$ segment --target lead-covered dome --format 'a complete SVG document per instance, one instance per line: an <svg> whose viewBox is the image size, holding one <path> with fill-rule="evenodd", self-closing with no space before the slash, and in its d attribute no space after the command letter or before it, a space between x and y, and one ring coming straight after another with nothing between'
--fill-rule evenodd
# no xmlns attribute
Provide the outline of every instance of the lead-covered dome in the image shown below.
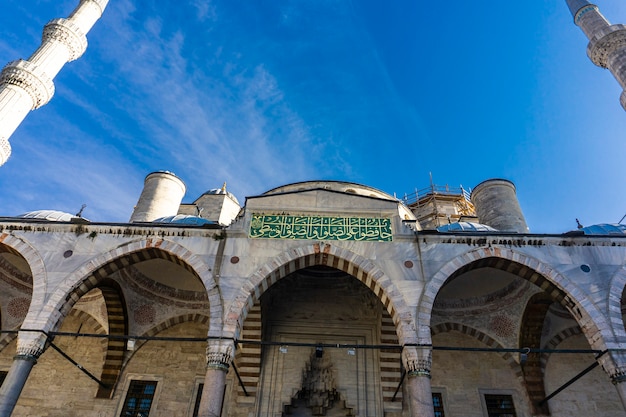
<svg viewBox="0 0 626 417"><path fill-rule="evenodd" d="M25 213L17 216L18 218L42 220L58 222L71 222L79 219L82 221L88 221L87 219L65 212L54 210L38 210Z"/></svg>
<svg viewBox="0 0 626 417"><path fill-rule="evenodd" d="M626 235L626 225L620 224L596 224L598 225L593 225L579 229L582 232L586 235L604 235L602 236L611 235Z"/></svg>
<svg viewBox="0 0 626 417"><path fill-rule="evenodd" d="M497 229L483 224L471 222L457 222L438 227L436 231L443 232L497 232Z"/></svg>
<svg viewBox="0 0 626 417"><path fill-rule="evenodd" d="M179 224L177 225L189 225L200 226L217 224L217 222L199 217L190 215L175 215L173 216L169 216L158 218L152 221L152 223Z"/></svg>

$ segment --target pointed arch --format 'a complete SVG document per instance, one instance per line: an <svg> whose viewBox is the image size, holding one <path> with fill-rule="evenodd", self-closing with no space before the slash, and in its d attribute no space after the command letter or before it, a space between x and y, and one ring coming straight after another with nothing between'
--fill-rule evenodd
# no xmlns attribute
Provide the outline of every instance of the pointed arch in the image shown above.
<svg viewBox="0 0 626 417"><path fill-rule="evenodd" d="M180 324L189 323L205 324L209 325L210 321L210 317L204 314L196 313L190 313L171 317L150 328L141 335L143 337L152 337L156 336L160 333ZM145 345L148 340L137 340L131 355L126 361L126 363L131 360L138 350Z"/></svg>
<svg viewBox="0 0 626 417"><path fill-rule="evenodd" d="M202 281L205 287L212 313L210 320L209 333L214 332L220 335L222 327L222 303L218 288L212 276L210 267L198 256L179 244L161 238L149 238L149 239L133 241L119 247L101 255L84 264L72 273L54 292L49 298L47 305L40 308L42 319L46 321L43 330L48 331L55 329L69 312L77 301L85 294L97 286L113 273L128 266L147 260L160 258L174 263L184 268ZM26 323L24 324L36 328L42 328L39 322ZM49 314L48 311L56 311L60 314Z"/></svg>
<svg viewBox="0 0 626 417"><path fill-rule="evenodd" d="M126 336L128 333L128 318L125 303L121 289L117 283L111 280L107 280L100 284L99 288L103 296L108 318L109 336ZM126 348L126 340L119 338L113 338L109 337L107 341L106 355L100 380L107 387L99 386L96 396L98 398L109 398L111 395L120 375Z"/></svg>
<svg viewBox="0 0 626 417"><path fill-rule="evenodd" d="M443 333L455 331L473 338L490 348L501 349L505 348L500 343L485 333L472 327L462 324L454 322L445 322L432 327L431 332L432 336ZM496 352L508 365L513 370L521 383L522 380L522 371L518 362L513 359L513 355L508 352Z"/></svg>
<svg viewBox="0 0 626 417"><path fill-rule="evenodd" d="M602 332L609 331L610 327L605 317L578 287L550 266L525 254L506 248L482 247L456 257L441 268L427 284L420 299L418 317L418 331L429 328L434 301L440 289L447 280L477 268L490 267L512 273L540 287L568 310L581 326L592 348L605 351L608 342L612 342L612 334Z"/></svg>
<svg viewBox="0 0 626 417"><path fill-rule="evenodd" d="M247 314L262 295L266 291L277 281L298 270L309 266L322 265L338 269L356 278L368 287L378 298L392 318L395 325L400 344L417 343L413 317L412 312L407 306L400 292L386 275L372 261L345 249L328 244L321 244L317 243L290 250L274 257L259 268L244 284L229 308L224 325L224 337L238 337L242 329Z"/></svg>
<svg viewBox="0 0 626 417"><path fill-rule="evenodd" d="M17 338L17 330L20 330L16 328L17 329L11 329L16 331L16 333L6 333L1 335L0 338L0 352L6 348L7 346L11 344L11 342Z"/></svg>
<svg viewBox="0 0 626 417"><path fill-rule="evenodd" d="M581 335L582 331L579 326L572 326L560 332L554 336L547 342L543 345L542 349L556 349L558 345L567 339L574 336ZM549 351L541 354L541 361L542 373L546 374L545 373L545 368L547 364L550 355Z"/></svg>
<svg viewBox="0 0 626 417"><path fill-rule="evenodd" d="M101 325L99 321L95 319L92 315L86 312L81 310L74 309L67 315L73 317L86 324L94 330L95 334L106 335L107 333L106 329ZM103 337L103 344L106 340Z"/></svg>
<svg viewBox="0 0 626 417"><path fill-rule="evenodd" d="M549 295L544 292L535 293L528 301L523 314L519 336L519 347L524 348L537 349L541 348L541 340L543 327L548 310L553 301ZM541 402L546 396L541 357L540 353L528 353L526 362L522 369L522 374L524 382L530 401L532 413L538 415L550 415L550 413L547 402Z"/></svg>
<svg viewBox="0 0 626 417"><path fill-rule="evenodd" d="M6 233L0 233L0 245L4 245L8 249L9 253L19 256L25 259L29 266L32 278L33 284L31 299L31 304L26 319L32 314L36 314L36 311L33 311L33 300L44 300L47 287L47 275L45 265L39 253L32 245L22 238Z"/></svg>
<svg viewBox="0 0 626 417"><path fill-rule="evenodd" d="M626 343L626 329L622 314L622 299L626 292L626 266L622 266L618 272L612 277L608 294L608 313L613 332L614 332L618 343Z"/></svg>
<svg viewBox="0 0 626 417"><path fill-rule="evenodd" d="M170 328L180 324L191 322L202 324L210 324L210 317L204 314L196 313L190 313L172 317L152 327L143 333L142 337L150 337L155 336L160 333Z"/></svg>

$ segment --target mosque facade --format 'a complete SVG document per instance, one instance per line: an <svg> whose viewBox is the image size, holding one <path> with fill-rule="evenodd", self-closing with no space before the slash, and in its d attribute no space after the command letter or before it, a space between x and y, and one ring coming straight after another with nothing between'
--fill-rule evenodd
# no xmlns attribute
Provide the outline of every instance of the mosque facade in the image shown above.
<svg viewBox="0 0 626 417"><path fill-rule="evenodd" d="M53 210L36 211L0 219L0 416L284 417L324 416L381 417L626 417L626 332L624 322L626 275L626 225L595 224L559 234L534 233L527 226L513 182L490 178L471 189L432 186L400 199L366 185L337 181L312 181L283 185L240 202L223 185L184 204L185 183L172 172L149 173L128 223L107 223ZM26 114L46 103L54 92L53 79L65 63L80 56L86 47L86 34L104 11L108 0L82 0L70 17L47 24L41 46L29 59L12 62L0 74L0 165L10 156L9 138ZM622 86L626 88L624 26L610 24L595 6L583 0L566 0L573 18L590 40L588 53L593 62L609 69Z"/></svg>
<svg viewBox="0 0 626 417"><path fill-rule="evenodd" d="M79 216L48 210L0 219L0 370L4 380L0 392L0 416L381 416L480 417L503 416L626 416L626 333L622 314L626 281L626 226L618 224L595 225L556 235L534 234L528 229L512 182L499 179L487 180L471 189L432 186L400 200L372 187L339 181L314 181L285 185L246 199L244 206L224 187L207 192L191 203L182 203L186 185L171 172L150 173L128 224L96 223Z"/></svg>

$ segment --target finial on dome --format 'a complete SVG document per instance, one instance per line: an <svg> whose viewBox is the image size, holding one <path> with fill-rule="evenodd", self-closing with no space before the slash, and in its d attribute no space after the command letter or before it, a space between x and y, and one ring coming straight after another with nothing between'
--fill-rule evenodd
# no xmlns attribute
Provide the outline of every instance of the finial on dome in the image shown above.
<svg viewBox="0 0 626 417"><path fill-rule="evenodd" d="M224 182L222 188L220 189L224 192L226 192L226 184L227 186L226 182Z"/></svg>

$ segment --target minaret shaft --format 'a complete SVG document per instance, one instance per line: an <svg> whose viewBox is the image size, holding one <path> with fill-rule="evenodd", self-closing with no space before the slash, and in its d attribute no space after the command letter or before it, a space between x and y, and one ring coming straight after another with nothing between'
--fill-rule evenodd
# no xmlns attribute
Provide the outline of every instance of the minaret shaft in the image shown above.
<svg viewBox="0 0 626 417"><path fill-rule="evenodd" d="M0 165L4 164L10 155L11 149L8 140L30 111L45 105L52 97L54 93L54 85L52 81L66 63L74 60L80 57L86 49L87 43L86 35L100 17L109 0L81 0L78 6L67 19L55 19L49 22L43 29L42 42L40 46L31 56L28 60L19 60L8 63L0 74Z"/></svg>
<svg viewBox="0 0 626 417"><path fill-rule="evenodd" d="M575 22L583 31L587 37L589 39L593 38L594 34L601 30L608 28L610 26L610 22L601 14L596 6L590 4L580 9L574 16Z"/></svg>
<svg viewBox="0 0 626 417"><path fill-rule="evenodd" d="M598 7L583 0L568 0L568 4L572 13L575 22L583 31L589 40L587 51L587 55L595 65L609 69L619 83L623 90L620 100L622 106L626 111L626 26L621 24L613 25L600 13Z"/></svg>

